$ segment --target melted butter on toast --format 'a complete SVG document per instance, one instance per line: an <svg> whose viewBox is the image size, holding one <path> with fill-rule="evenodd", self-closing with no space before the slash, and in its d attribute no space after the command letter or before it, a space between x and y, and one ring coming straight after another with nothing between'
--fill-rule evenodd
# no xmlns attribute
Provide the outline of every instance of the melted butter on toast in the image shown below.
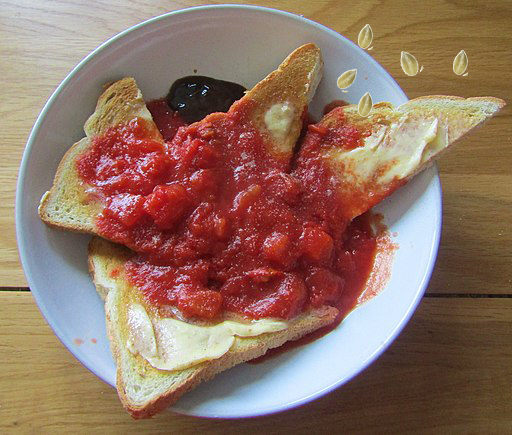
<svg viewBox="0 0 512 435"><path fill-rule="evenodd" d="M296 115L296 111L293 105L288 102L278 103L272 105L266 112L264 117L265 125L277 143L285 138L289 134L292 123Z"/></svg>
<svg viewBox="0 0 512 435"><path fill-rule="evenodd" d="M281 331L288 327L287 322L268 319L259 320L248 323L242 323L231 321L225 321L212 326L204 326L196 325L172 318L150 317L142 305L135 303L129 307L127 314L128 335L127 346L132 354L138 354L146 360L155 368L168 371L187 369L202 362L219 358L229 351L237 337L252 337L267 333Z"/></svg>
<svg viewBox="0 0 512 435"><path fill-rule="evenodd" d="M352 177L355 181L359 180L364 181L372 179L383 184L391 182L395 178L400 180L410 176L448 145L446 127L436 118L417 120L411 122L405 117L399 121L388 126L379 126L375 128L371 135L364 139L364 145L350 150L332 150L331 155L334 161L343 162L346 168L345 177Z"/></svg>

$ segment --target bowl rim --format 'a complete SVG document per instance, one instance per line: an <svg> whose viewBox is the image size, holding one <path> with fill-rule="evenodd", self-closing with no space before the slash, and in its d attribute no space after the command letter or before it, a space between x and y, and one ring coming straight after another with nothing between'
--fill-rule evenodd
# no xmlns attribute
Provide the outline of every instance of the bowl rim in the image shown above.
<svg viewBox="0 0 512 435"><path fill-rule="evenodd" d="M111 385L109 381L84 362L75 349L67 346L63 340L63 333L59 327L47 320L52 317L45 305L43 298L31 276L27 253L28 247L25 229L22 225L22 192L24 191L27 166L38 134L48 113L56 100L76 74L98 55L110 46L133 32L159 21L163 21L175 16L212 10L236 10L265 13L281 16L311 26L342 40L361 52L366 57L366 61L396 87L397 95L408 101L408 97L388 71L364 50L360 49L355 43L343 35L324 25L298 14L264 6L232 4L220 4L189 7L168 12L148 19L122 30L99 45L73 67L51 94L38 115L27 139L18 172L18 177L16 186L15 215L16 237L20 261L31 293L45 320L59 340L76 359L104 382ZM270 409L262 409L258 412L242 415L233 415L226 418L240 418L274 414L302 405L320 397L347 383L369 366L391 345L413 315L426 290L436 262L442 227L442 191L437 167L434 163L432 180L438 199L436 219L438 223L434 231L427 264L421 283L416 294L404 315L387 338L360 366L353 374L321 389L315 393ZM198 416L192 413L188 413L171 408L175 413ZM199 417L217 418L213 415L199 415Z"/></svg>

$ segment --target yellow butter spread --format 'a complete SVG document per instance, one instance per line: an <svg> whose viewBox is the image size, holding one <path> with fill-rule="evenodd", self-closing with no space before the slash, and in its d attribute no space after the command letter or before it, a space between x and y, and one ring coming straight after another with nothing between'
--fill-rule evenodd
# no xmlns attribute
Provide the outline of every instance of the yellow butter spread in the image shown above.
<svg viewBox="0 0 512 435"><path fill-rule="evenodd" d="M414 120L405 115L399 122L386 126L381 125L374 130L370 136L364 139L364 145L350 150L336 150L331 153L334 160L343 163L345 169L344 176L352 176L355 182L359 181L363 182L372 179L382 184L388 183L396 178L403 179L414 174L418 168L428 161L437 153L448 145L448 131L436 117L428 120Z"/></svg>
<svg viewBox="0 0 512 435"><path fill-rule="evenodd" d="M129 307L127 314L128 336L127 347L134 354L139 354L157 369L172 371L185 369L205 361L216 359L228 352L237 337L254 337L265 333L281 331L287 328L287 322L264 319L245 324L232 321L225 321L212 326L202 326L190 324L173 318L150 317L143 306L139 304L134 304Z"/></svg>
<svg viewBox="0 0 512 435"><path fill-rule="evenodd" d="M295 116L295 111L292 105L286 102L284 103L278 103L271 106L266 112L264 116L264 121L267 128L276 140L283 140L288 134Z"/></svg>

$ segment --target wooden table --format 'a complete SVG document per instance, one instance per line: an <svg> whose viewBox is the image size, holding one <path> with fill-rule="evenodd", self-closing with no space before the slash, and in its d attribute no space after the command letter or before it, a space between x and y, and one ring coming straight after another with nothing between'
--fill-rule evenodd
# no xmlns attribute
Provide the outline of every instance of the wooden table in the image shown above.
<svg viewBox="0 0 512 435"><path fill-rule="evenodd" d="M439 163L444 194L443 231L437 266L424 299L406 329L378 361L347 385L306 406L276 415L244 420L207 420L164 413L149 421L135 422L122 410L114 391L79 364L53 334L40 313L30 293L18 259L14 225L14 201L17 172L27 136L47 98L78 61L107 38L136 23L171 10L202 4L196 1L96 0L0 0L0 77L2 96L0 107L0 360L0 432L52 433L56 432L133 431L184 433L219 433L408 432L512 433L512 119L510 106ZM363 25L370 23L374 32L374 50L370 53L392 74L410 97L430 94L452 94L464 96L494 95L512 102L512 3L508 1L366 1L288 0L257 3L305 15L355 40ZM400 70L399 57L401 50L413 53L426 68L418 77L408 77ZM469 57L469 77L456 76L452 70L453 58L463 48Z"/></svg>

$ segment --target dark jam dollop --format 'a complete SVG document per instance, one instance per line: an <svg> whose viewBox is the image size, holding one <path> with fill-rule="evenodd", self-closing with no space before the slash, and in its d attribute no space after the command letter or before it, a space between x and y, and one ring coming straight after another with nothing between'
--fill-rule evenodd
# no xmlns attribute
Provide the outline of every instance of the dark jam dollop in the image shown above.
<svg viewBox="0 0 512 435"><path fill-rule="evenodd" d="M341 138L352 148L361 140L358 132L348 125L332 130L320 125L309 125L310 133L292 169L288 161L276 158L268 152L265 139L251 123L252 102L240 101L230 113L216 113L203 122L177 127L184 122L160 100L149 104L159 131L175 135L164 143L147 138L151 127L141 118L111 129L101 137L95 139L90 151L79 159L77 169L82 179L95 188L105 202L105 207L95 223L101 236L129 247L137 253L126 265L126 275L142 292L149 303L156 307L175 306L186 318L217 319L226 311L254 319L273 317L290 319L309 307L336 306L344 316L354 307L372 267L376 243L370 226L362 217L351 222L340 209L335 178L317 151L331 135Z"/></svg>
<svg viewBox="0 0 512 435"><path fill-rule="evenodd" d="M227 112L232 104L243 96L246 89L241 85L231 82L204 76L188 76L175 81L170 90L166 98L167 103L171 109L177 112L182 119L188 123L192 123L201 120L207 115L214 112Z"/></svg>

